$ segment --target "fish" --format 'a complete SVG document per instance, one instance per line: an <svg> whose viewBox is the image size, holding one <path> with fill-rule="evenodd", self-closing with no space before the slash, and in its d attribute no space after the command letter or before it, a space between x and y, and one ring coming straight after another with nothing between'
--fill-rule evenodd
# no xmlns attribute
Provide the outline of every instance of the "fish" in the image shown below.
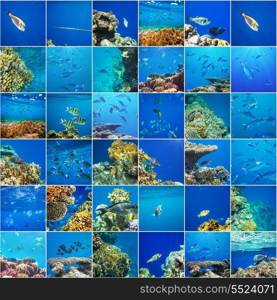
<svg viewBox="0 0 277 300"><path fill-rule="evenodd" d="M245 64L241 62L241 66L244 74L249 80L253 80L254 76L250 68L248 68Z"/></svg>
<svg viewBox="0 0 277 300"><path fill-rule="evenodd" d="M121 119L125 122L127 122L127 120L124 116L120 116Z"/></svg>
<svg viewBox="0 0 277 300"><path fill-rule="evenodd" d="M258 161L256 162L255 162L254 166L249 168L248 171L252 172L256 172L263 168L264 168L264 163L262 162Z"/></svg>
<svg viewBox="0 0 277 300"><path fill-rule="evenodd" d="M163 255L158 253L154 255L149 259L148 258L147 263L150 263L155 261L159 259L159 258Z"/></svg>
<svg viewBox="0 0 277 300"><path fill-rule="evenodd" d="M128 20L125 18L123 18L123 23L126 29L127 27L128 29Z"/></svg>
<svg viewBox="0 0 277 300"><path fill-rule="evenodd" d="M8 15L11 19L13 23L16 27L18 30L19 28L19 30L24 32L26 28L26 25L23 20L18 17L14 15L10 12L7 13Z"/></svg>
<svg viewBox="0 0 277 300"><path fill-rule="evenodd" d="M154 165L156 166L160 166L160 164L158 160L149 156L146 154L144 154L143 157L148 160Z"/></svg>
<svg viewBox="0 0 277 300"><path fill-rule="evenodd" d="M245 116L254 120L258 120L257 119L250 111L240 111L239 109L239 113Z"/></svg>
<svg viewBox="0 0 277 300"><path fill-rule="evenodd" d="M257 265L263 261L264 261L268 262L270 259L270 257L266 255L258 254L253 257L253 258L255 265Z"/></svg>
<svg viewBox="0 0 277 300"><path fill-rule="evenodd" d="M79 28L69 27L56 26L54 27L58 29L73 30L81 31L92 32L90 31L92 30Z"/></svg>
<svg viewBox="0 0 277 300"><path fill-rule="evenodd" d="M66 111L74 116L78 116L80 113L79 109L75 107L66 107Z"/></svg>
<svg viewBox="0 0 277 300"><path fill-rule="evenodd" d="M103 69L101 69L96 72L100 73L108 73L107 70Z"/></svg>
<svg viewBox="0 0 277 300"><path fill-rule="evenodd" d="M153 216L157 217L158 216L162 213L162 205L161 204L159 205L155 208L155 212L154 212Z"/></svg>
<svg viewBox="0 0 277 300"><path fill-rule="evenodd" d="M198 17L189 17L188 20L189 22L193 22L193 23L203 26L208 25L212 22L207 18L203 17L196 16Z"/></svg>
<svg viewBox="0 0 277 300"><path fill-rule="evenodd" d="M177 136L174 131L170 130L169 131L170 137L175 138L177 138Z"/></svg>
<svg viewBox="0 0 277 300"><path fill-rule="evenodd" d="M133 211L134 212L136 213L138 209L138 206L135 204L125 201L123 202L119 202L110 206L103 208L96 208L96 212L98 215L102 215L108 212L119 213L124 214L128 214Z"/></svg>
<svg viewBox="0 0 277 300"><path fill-rule="evenodd" d="M203 211L199 212L198 216L197 214L198 218L207 216L210 212L210 210L201 210Z"/></svg>
<svg viewBox="0 0 277 300"><path fill-rule="evenodd" d="M61 119L61 122L60 123L67 128L74 128L74 123L70 120Z"/></svg>
<svg viewBox="0 0 277 300"><path fill-rule="evenodd" d="M259 25L256 20L252 17L248 15L241 11L240 10L240 14L244 19L246 23L252 30L257 32L259 29Z"/></svg>
<svg viewBox="0 0 277 300"><path fill-rule="evenodd" d="M79 117L74 118L73 121L75 124L81 125L85 125L86 123L86 119L84 119L84 118L79 116Z"/></svg>
<svg viewBox="0 0 277 300"><path fill-rule="evenodd" d="M211 160L206 160L204 161L203 161L199 164L202 166L210 165L212 162Z"/></svg>
<svg viewBox="0 0 277 300"><path fill-rule="evenodd" d="M153 109L154 110L152 111L156 113L159 120L163 119L162 118L162 114L160 110L158 109Z"/></svg>
<svg viewBox="0 0 277 300"><path fill-rule="evenodd" d="M209 33L214 36L215 36L219 35L225 32L225 29L221 27L212 27L209 29Z"/></svg>
<svg viewBox="0 0 277 300"><path fill-rule="evenodd" d="M18 157L14 157L6 156L5 159L10 161L15 164L25 164L25 161Z"/></svg>

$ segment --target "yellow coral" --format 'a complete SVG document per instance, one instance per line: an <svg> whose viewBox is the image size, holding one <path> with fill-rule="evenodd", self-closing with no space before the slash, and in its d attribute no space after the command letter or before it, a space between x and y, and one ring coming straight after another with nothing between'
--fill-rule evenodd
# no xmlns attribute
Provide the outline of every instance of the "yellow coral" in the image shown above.
<svg viewBox="0 0 277 300"><path fill-rule="evenodd" d="M64 227L63 225L62 231L91 231L92 229L92 215L90 212L84 211L78 211L72 216L70 218L68 222Z"/></svg>
<svg viewBox="0 0 277 300"><path fill-rule="evenodd" d="M256 231L256 223L252 220L247 220L246 223L245 221L243 225L242 223L242 227L241 230L244 231Z"/></svg>
<svg viewBox="0 0 277 300"><path fill-rule="evenodd" d="M110 146L108 150L109 156L109 158L114 161L128 159L126 160L130 160L132 163L136 163L138 154L138 150L136 145L133 143L127 142L123 142L119 140L112 142L111 148Z"/></svg>

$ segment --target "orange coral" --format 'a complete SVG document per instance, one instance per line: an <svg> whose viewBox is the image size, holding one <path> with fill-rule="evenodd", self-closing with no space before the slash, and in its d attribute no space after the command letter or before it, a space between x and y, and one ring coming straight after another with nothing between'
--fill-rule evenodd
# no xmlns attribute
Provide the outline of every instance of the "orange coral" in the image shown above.
<svg viewBox="0 0 277 300"><path fill-rule="evenodd" d="M184 44L184 29L166 28L164 28L158 31L144 31L139 34L139 42L140 46L183 46Z"/></svg>
<svg viewBox="0 0 277 300"><path fill-rule="evenodd" d="M91 212L83 211L78 211L80 212L76 212L73 216L71 216L68 223L64 226L63 225L62 231L91 231L92 229L92 216Z"/></svg>
<svg viewBox="0 0 277 300"><path fill-rule="evenodd" d="M72 195L73 191L74 193L76 189L74 186L47 186L47 203L54 202L63 202L67 204L67 205L72 204L74 204L75 199Z"/></svg>
<svg viewBox="0 0 277 300"><path fill-rule="evenodd" d="M29 139L44 138L45 136L45 123L41 122L33 121L24 121L20 122L2 123L0 125L1 138L22 138Z"/></svg>

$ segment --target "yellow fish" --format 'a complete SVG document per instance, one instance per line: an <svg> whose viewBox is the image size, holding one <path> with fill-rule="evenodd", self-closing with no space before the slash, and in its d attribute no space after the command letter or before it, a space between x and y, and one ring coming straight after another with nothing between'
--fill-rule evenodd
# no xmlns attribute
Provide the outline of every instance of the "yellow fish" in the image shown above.
<svg viewBox="0 0 277 300"><path fill-rule="evenodd" d="M26 26L23 20L22 20L18 17L14 15L10 12L8 12L8 15L11 19L14 25L21 31L25 31Z"/></svg>
<svg viewBox="0 0 277 300"><path fill-rule="evenodd" d="M148 261L147 259L147 263L153 262L159 259L162 255L158 253L158 254L153 255Z"/></svg>
<svg viewBox="0 0 277 300"><path fill-rule="evenodd" d="M197 215L199 218L202 217L207 216L210 212L210 210L203 210Z"/></svg>

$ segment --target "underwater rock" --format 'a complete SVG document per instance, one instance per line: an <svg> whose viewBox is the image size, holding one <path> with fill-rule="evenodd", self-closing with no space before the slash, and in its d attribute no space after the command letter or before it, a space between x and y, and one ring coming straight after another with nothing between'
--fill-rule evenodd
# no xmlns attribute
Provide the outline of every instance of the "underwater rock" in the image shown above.
<svg viewBox="0 0 277 300"><path fill-rule="evenodd" d="M222 166L218 166L213 168L203 167L199 167L197 164L198 160L202 157L217 150L219 148L215 145L206 145L193 143L189 142L185 142L185 180L186 184L191 185L209 184L212 185L223 185L228 177L230 173Z"/></svg>
<svg viewBox="0 0 277 300"><path fill-rule="evenodd" d="M185 125L186 131L185 129L186 138L190 139L191 138L195 139L204 138L228 138L230 137L228 128L225 125L223 120L215 115L213 111L209 108L201 96L193 94L188 96L188 103L185 108Z"/></svg>
<svg viewBox="0 0 277 300"><path fill-rule="evenodd" d="M52 272L54 273L56 277L63 278L88 278L92 277L92 273L91 268L92 259L91 258L79 257L70 257L66 258L52 258L48 259L48 263L50 267ZM71 265L77 265L78 267L73 267L65 268Z"/></svg>
<svg viewBox="0 0 277 300"><path fill-rule="evenodd" d="M126 135L123 133L117 133L116 130L122 126L121 124L109 123L98 123L93 125L93 138L98 139L104 138L107 139L135 139L134 137Z"/></svg>
<svg viewBox="0 0 277 300"><path fill-rule="evenodd" d="M230 79L228 78L204 78L210 82L210 84L209 85L197 87L190 90L189 91L189 92L202 93L218 93L220 92L225 93L229 93L230 91Z"/></svg>
<svg viewBox="0 0 277 300"><path fill-rule="evenodd" d="M121 249L113 245L108 244L103 242L97 233L94 233L93 240L93 277L128 277L131 267L132 262L128 254L121 251ZM97 246L94 244L97 243Z"/></svg>
<svg viewBox="0 0 277 300"><path fill-rule="evenodd" d="M231 189L231 225L232 231L256 231L257 227L252 213L250 204L248 203L246 198L241 195L240 187L236 187L232 186Z"/></svg>
<svg viewBox="0 0 277 300"><path fill-rule="evenodd" d="M139 42L140 46L184 46L184 30L182 29L168 28L163 28L159 30L144 30L139 32Z"/></svg>
<svg viewBox="0 0 277 300"><path fill-rule="evenodd" d="M44 278L46 275L46 270L41 268L39 268L38 264L35 260L31 258L17 259L11 259L3 257L0 257L0 278Z"/></svg>
<svg viewBox="0 0 277 300"><path fill-rule="evenodd" d="M22 91L25 86L33 80L33 75L31 71L27 69L26 65L21 59L18 53L15 52L13 48L9 47L2 47L0 50L0 92L18 92Z"/></svg>
<svg viewBox="0 0 277 300"><path fill-rule="evenodd" d="M1 172L0 177L0 184L3 185L22 185L43 184L43 182L40 178L40 166L34 163L27 164L27 163L20 164L16 164L9 161L3 160L5 159L0 159L0 168Z"/></svg>
<svg viewBox="0 0 277 300"><path fill-rule="evenodd" d="M205 278L217 278L230 277L230 264L229 260L225 260L223 261L193 261L186 263L186 267L187 267L192 277Z"/></svg>
<svg viewBox="0 0 277 300"><path fill-rule="evenodd" d="M225 40L219 39L214 39L209 35L202 35L202 36L198 33L197 28L187 24L185 24L185 46L226 46L224 47L229 46L231 45Z"/></svg>
<svg viewBox="0 0 277 300"><path fill-rule="evenodd" d="M170 252L169 256L165 259L165 262L161 267L164 272L163 276L161 277L170 278L181 278L185 277L184 270L184 247L185 246L181 245L179 250Z"/></svg>
<svg viewBox="0 0 277 300"><path fill-rule="evenodd" d="M218 221L211 219L203 223L198 227L198 231L230 231L230 220L228 219L226 220L225 225L220 225Z"/></svg>
<svg viewBox="0 0 277 300"><path fill-rule="evenodd" d="M236 278L276 278L276 258L269 258L269 261L263 261L255 265L250 266L244 269L242 268L232 269L231 277Z"/></svg>
<svg viewBox="0 0 277 300"><path fill-rule="evenodd" d="M18 122L1 122L0 125L0 134L1 138L8 138L6 139L13 138L34 139L41 138L45 138L45 123L41 122L33 121L22 121Z"/></svg>
<svg viewBox="0 0 277 300"><path fill-rule="evenodd" d="M95 11L93 13L93 32L92 36L93 40L93 46L104 46L108 47L115 46L136 46L137 42L133 39L129 37L122 38L120 34L116 32L118 27L119 22L115 15L111 12Z"/></svg>

